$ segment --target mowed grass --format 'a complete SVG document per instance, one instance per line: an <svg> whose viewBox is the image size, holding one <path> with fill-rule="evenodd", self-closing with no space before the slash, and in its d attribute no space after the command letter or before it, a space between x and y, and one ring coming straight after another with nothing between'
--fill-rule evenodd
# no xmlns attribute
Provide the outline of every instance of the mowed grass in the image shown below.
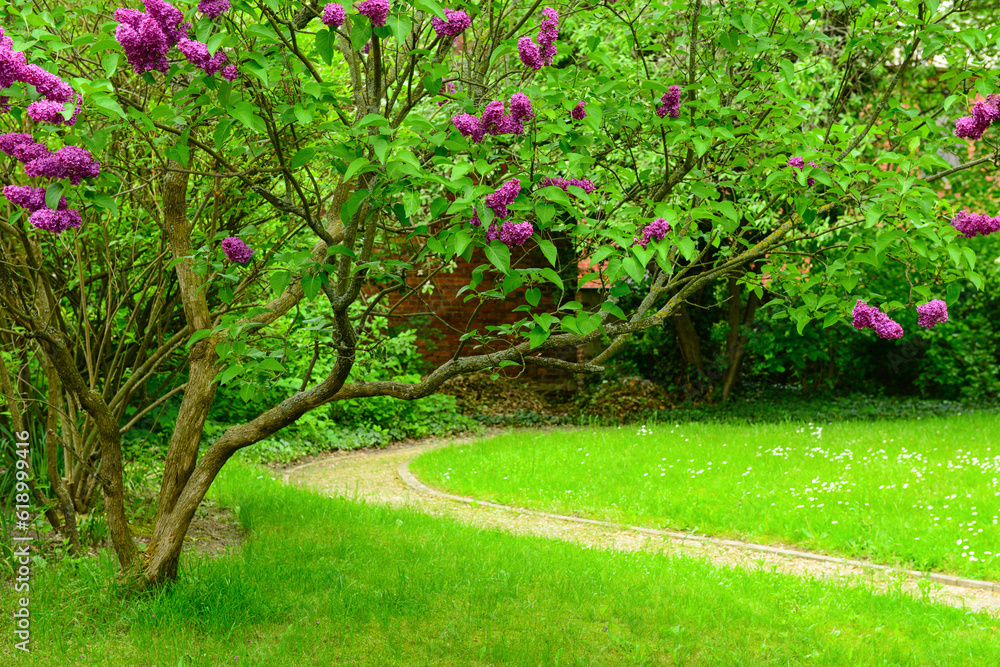
<svg viewBox="0 0 1000 667"><path fill-rule="evenodd" d="M570 431L519 431L470 445L432 451L410 464L414 473L428 485L485 500L646 526L771 543L781 543L919 569L953 573L1000 582L1000 480L1000 417L992 413L950 417L888 422L844 422L827 425L798 423L760 425L664 424Z"/></svg>
<svg viewBox="0 0 1000 667"><path fill-rule="evenodd" d="M110 558L36 569L31 595L32 653L14 655L9 613L0 620L0 664L189 666L196 665L676 665L1000 665L1000 644L992 617L913 599L895 589L879 596L862 586L842 587L765 572L714 568L702 561L641 553L623 554L584 549L565 543L485 531L410 511L389 510L284 487L256 468L229 467L214 490L221 501L234 506L251 536L238 553L213 560L194 559L184 562L180 579L171 589L147 597L122 598L107 583L115 568ZM13 592L3 586L2 604L11 609Z"/></svg>

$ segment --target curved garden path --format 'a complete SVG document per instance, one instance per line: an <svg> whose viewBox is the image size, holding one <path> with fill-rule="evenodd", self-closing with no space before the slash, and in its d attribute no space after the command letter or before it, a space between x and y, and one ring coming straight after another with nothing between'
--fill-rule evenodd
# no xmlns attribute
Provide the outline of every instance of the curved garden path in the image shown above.
<svg viewBox="0 0 1000 667"><path fill-rule="evenodd" d="M482 502L443 493L425 486L408 471L408 461L434 448L471 442L477 438L448 438L398 444L385 448L332 453L280 470L285 482L308 487L323 493L363 501L410 507L434 516L446 516L480 527L567 541L591 548L649 552L704 558L717 566L735 566L753 570L762 569L800 576L809 576L847 585L865 582L880 590L901 588L919 599L926 589L929 600L1000 616L1000 584L970 581L942 575L933 575L935 580L921 582L920 577L886 567L773 547L723 540L696 538L680 534L550 514Z"/></svg>

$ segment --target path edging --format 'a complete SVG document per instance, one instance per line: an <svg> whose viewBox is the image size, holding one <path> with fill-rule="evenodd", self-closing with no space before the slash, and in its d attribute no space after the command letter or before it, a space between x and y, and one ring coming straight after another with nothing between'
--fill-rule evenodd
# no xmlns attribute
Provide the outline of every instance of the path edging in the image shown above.
<svg viewBox="0 0 1000 667"><path fill-rule="evenodd" d="M837 565L858 567L886 572L899 572L915 579L927 579L948 586L1000 592L1000 583L970 579L937 573L912 570L899 570L893 567L859 560L840 558L814 553L739 541L708 537L599 520L557 514L478 500L472 497L460 496L439 491L428 486L415 477L409 468L413 456L403 461L396 470L402 481L414 490L424 494L468 504L475 504L519 513L535 515L575 523L597 525L621 531L628 530L645 534L666 537L679 542L693 541L727 547L772 554L786 557L818 561Z"/></svg>

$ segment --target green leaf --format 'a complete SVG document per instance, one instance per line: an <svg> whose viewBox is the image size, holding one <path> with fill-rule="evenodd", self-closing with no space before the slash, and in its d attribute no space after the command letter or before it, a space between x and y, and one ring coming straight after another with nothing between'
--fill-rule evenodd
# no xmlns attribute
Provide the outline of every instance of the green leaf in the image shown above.
<svg viewBox="0 0 1000 667"><path fill-rule="evenodd" d="M101 64L107 78L111 78L114 74L117 68L118 63L120 59L120 54L115 52L108 53L105 53L101 58Z"/></svg>
<svg viewBox="0 0 1000 667"><path fill-rule="evenodd" d="M372 34L370 21L358 15L353 20L352 32L350 36L351 46L354 51L360 51L363 47L370 39Z"/></svg>
<svg viewBox="0 0 1000 667"><path fill-rule="evenodd" d="M332 64L334 49L334 32L329 29L318 31L315 38L315 44L317 51L322 59L328 66Z"/></svg>
<svg viewBox="0 0 1000 667"><path fill-rule="evenodd" d="M301 168L310 162L316 154L318 150L316 147L308 147L298 151L292 159L290 164L293 169Z"/></svg>
<svg viewBox="0 0 1000 667"><path fill-rule="evenodd" d="M538 241L538 246L546 258L552 266L556 266L557 260L557 250L553 242L543 239Z"/></svg>
<svg viewBox="0 0 1000 667"><path fill-rule="evenodd" d="M412 22L408 17L402 14L392 14L387 19L387 24L391 31L393 36L398 43L403 43L405 39L412 29Z"/></svg>
<svg viewBox="0 0 1000 667"><path fill-rule="evenodd" d="M278 270L270 273L269 282L271 288L275 296L281 296L291 281L291 273L286 270Z"/></svg>
<svg viewBox="0 0 1000 667"><path fill-rule="evenodd" d="M372 144L374 152L380 163L384 165L388 146L388 142L380 137L379 138L375 138Z"/></svg>
<svg viewBox="0 0 1000 667"><path fill-rule="evenodd" d="M641 282L645 272L643 267L635 257L627 257L621 264L626 272L637 284Z"/></svg>
<svg viewBox="0 0 1000 667"><path fill-rule="evenodd" d="M239 102L232 108L231 115L241 122L246 127L251 130L255 129L254 120L260 120L256 118L253 112L253 106L246 102Z"/></svg>
<svg viewBox="0 0 1000 667"><path fill-rule="evenodd" d="M529 333L529 344L531 349L536 348L546 341L551 332L543 328L536 324Z"/></svg>
<svg viewBox="0 0 1000 667"><path fill-rule="evenodd" d="M309 300L314 299L320 290L322 279L319 275L307 275L302 278L301 282L305 296Z"/></svg>
<svg viewBox="0 0 1000 667"><path fill-rule="evenodd" d="M351 162L344 176L344 180L345 182L349 181L354 174L360 169L369 165L370 163L366 157L360 157Z"/></svg>
<svg viewBox="0 0 1000 667"><path fill-rule="evenodd" d="M191 346L198 341L208 337L212 334L212 329L202 329L197 331L192 335L187 344L186 349L190 350Z"/></svg>
<svg viewBox="0 0 1000 667"><path fill-rule="evenodd" d="M62 196L66 186L61 182L57 182L48 186L45 191L45 205L50 209L57 209L59 201Z"/></svg>
<svg viewBox="0 0 1000 667"><path fill-rule="evenodd" d="M114 99L105 94L95 94L91 99L94 105L105 113L105 115L112 115L122 119L126 119L126 114L118 102Z"/></svg>
<svg viewBox="0 0 1000 667"><path fill-rule="evenodd" d="M224 385L243 372L243 367L237 364L227 368L219 375L219 384Z"/></svg>
<svg viewBox="0 0 1000 667"><path fill-rule="evenodd" d="M625 314L621 308L615 304L609 301L602 303L601 308L602 311L608 312L623 320L627 319Z"/></svg>
<svg viewBox="0 0 1000 667"><path fill-rule="evenodd" d="M525 298L528 303L532 306L538 306L541 296L541 290L536 287L532 287L527 290L525 294Z"/></svg>
<svg viewBox="0 0 1000 667"><path fill-rule="evenodd" d="M490 245L483 249L487 258L498 270L505 274L509 272L510 268L510 255L508 247L498 240L493 240Z"/></svg>
<svg viewBox="0 0 1000 667"><path fill-rule="evenodd" d="M447 21L447 17L444 13L442 6L435 0L414 0L413 4L417 8L432 13L440 19Z"/></svg>
<svg viewBox="0 0 1000 667"><path fill-rule="evenodd" d="M458 255L462 255L471 242L471 238L467 232L463 230L459 230L454 236L455 242L455 253Z"/></svg>

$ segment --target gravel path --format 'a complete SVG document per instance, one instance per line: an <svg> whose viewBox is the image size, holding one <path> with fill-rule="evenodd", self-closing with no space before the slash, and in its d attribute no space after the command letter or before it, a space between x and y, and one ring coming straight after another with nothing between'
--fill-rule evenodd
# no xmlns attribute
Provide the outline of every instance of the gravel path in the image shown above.
<svg viewBox="0 0 1000 667"><path fill-rule="evenodd" d="M475 503L428 488L408 473L407 462L434 448L471 442L478 438L459 439L449 438L399 444L383 449L333 453L281 471L285 483L305 486L332 495L358 500L413 508L435 516L447 516L479 527L569 541L591 548L631 551L643 550L673 556L704 558L716 565L768 570L799 576L808 576L847 585L863 582L881 590L900 588L918 598L923 595L918 579L901 571L853 562L830 562L838 560L810 554L811 558L798 557L783 548L749 545L727 540L704 541L677 534L583 520L485 503ZM993 590L963 587L946 583L950 578L941 576L941 581L924 581L930 600L1000 617L1000 585L980 582Z"/></svg>

